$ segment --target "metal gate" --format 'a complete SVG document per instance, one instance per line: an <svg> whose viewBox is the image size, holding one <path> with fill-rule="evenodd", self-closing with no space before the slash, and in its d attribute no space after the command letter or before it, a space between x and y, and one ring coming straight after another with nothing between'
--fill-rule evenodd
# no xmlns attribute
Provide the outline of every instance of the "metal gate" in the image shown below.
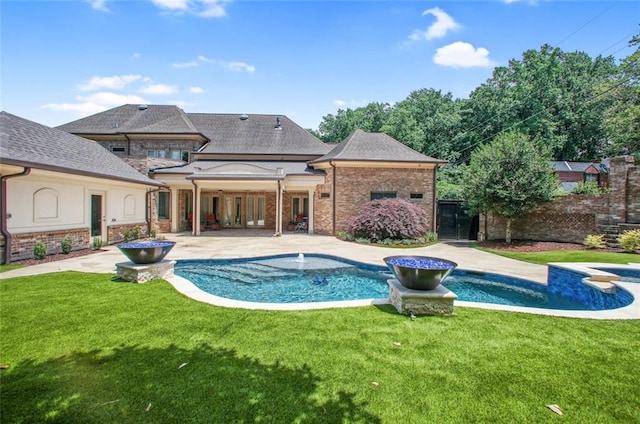
<svg viewBox="0 0 640 424"><path fill-rule="evenodd" d="M465 209L462 201L438 201L438 210L437 219L438 227L437 231L439 240L477 240L478 226L479 221L477 215L471 217Z"/></svg>

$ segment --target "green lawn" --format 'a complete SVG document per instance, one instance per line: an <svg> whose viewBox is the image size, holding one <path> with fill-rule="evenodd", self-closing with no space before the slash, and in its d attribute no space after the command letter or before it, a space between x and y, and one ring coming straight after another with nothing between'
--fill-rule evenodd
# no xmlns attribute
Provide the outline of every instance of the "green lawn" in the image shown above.
<svg viewBox="0 0 640 424"><path fill-rule="evenodd" d="M562 250L539 252L513 252L494 249L475 247L481 250L506 257L532 263L541 264L545 265L551 262L598 262L619 264L640 263L640 254L626 253L606 252L594 250Z"/></svg>
<svg viewBox="0 0 640 424"><path fill-rule="evenodd" d="M640 321L600 321L550 317L457 307L454 317L420 317L414 320L397 314L391 306L291 312L228 309L199 303L180 295L165 281L136 284L111 281L111 275L64 272L39 276L0 280L1 341L0 364L9 366L1 371L0 420L7 423L139 423L192 422L215 423L489 423L623 423L640 422ZM562 418L545 407L557 403L565 414Z"/></svg>

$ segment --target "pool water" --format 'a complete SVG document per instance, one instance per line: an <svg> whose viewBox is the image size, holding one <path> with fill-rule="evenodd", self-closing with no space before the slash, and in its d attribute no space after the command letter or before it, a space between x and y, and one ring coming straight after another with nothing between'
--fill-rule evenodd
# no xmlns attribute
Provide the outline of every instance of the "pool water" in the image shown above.
<svg viewBox="0 0 640 424"><path fill-rule="evenodd" d="M307 255L303 258L293 255L279 255L261 258L214 260L180 260L175 267L176 275L186 278L203 291L228 299L265 303L299 303L370 299L387 299L389 295L387 280L393 276L387 267L366 264L326 255ZM459 301L477 302L550 309L577 310L594 310L595 308L560 295L548 292L545 286L529 281L495 274L481 273L456 269L441 283L456 294Z"/></svg>

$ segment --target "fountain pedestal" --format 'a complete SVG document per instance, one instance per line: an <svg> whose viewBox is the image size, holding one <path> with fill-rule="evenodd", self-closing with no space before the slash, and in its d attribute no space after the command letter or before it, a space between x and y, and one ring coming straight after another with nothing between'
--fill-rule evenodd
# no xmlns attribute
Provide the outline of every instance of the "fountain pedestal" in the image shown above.
<svg viewBox="0 0 640 424"><path fill-rule="evenodd" d="M164 279L174 276L174 267L176 261L163 260L159 262L146 264L137 264L133 262L124 262L116 264L117 272L116 276L119 279L131 282L142 283L155 279Z"/></svg>
<svg viewBox="0 0 640 424"><path fill-rule="evenodd" d="M418 290L410 289L402 285L396 278L386 280L390 288L390 293L389 298L390 302L400 314L410 315L412 313L415 315L454 315L454 301L458 296L440 284L434 290Z"/></svg>

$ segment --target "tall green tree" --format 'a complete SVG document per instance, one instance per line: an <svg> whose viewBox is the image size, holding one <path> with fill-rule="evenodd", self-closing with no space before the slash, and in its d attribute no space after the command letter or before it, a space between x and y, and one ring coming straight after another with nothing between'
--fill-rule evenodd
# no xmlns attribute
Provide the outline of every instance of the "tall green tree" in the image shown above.
<svg viewBox="0 0 640 424"><path fill-rule="evenodd" d="M354 109L347 108L346 110L339 109L336 115L331 114L324 116L322 121L319 126L319 134L322 141L329 143L339 143L349 136L352 132L358 128L368 132L379 132L384 124L389 109L389 105L385 103L369 103L367 106Z"/></svg>
<svg viewBox="0 0 640 424"><path fill-rule="evenodd" d="M544 143L549 147L553 158L560 160L592 160L602 156L607 140L604 122L605 112L611 105L611 100L598 95L597 88L616 74L617 70L613 57L597 57L593 59L583 52L568 53L544 44L540 50L528 50L523 53L521 60L511 60L507 67L497 67L488 81L473 91L463 113L465 117L463 128L467 145L481 144L504 131L516 130Z"/></svg>
<svg viewBox="0 0 640 424"><path fill-rule="evenodd" d="M628 45L637 47L635 51L623 60L619 67L619 74L612 80L604 84L601 88L602 95L613 100L613 104L606 112L605 121L609 139L606 153L610 156L635 154L640 152L640 33L631 39Z"/></svg>
<svg viewBox="0 0 640 424"><path fill-rule="evenodd" d="M511 226L513 220L536 208L539 203L550 199L557 186L556 176L548 162L549 158L547 154L541 153L538 146L525 134L517 132L507 132L498 136L490 143L482 146L473 153L463 181L464 191L468 206L472 212L485 213L491 211L507 218L505 241L510 244L512 235Z"/></svg>

